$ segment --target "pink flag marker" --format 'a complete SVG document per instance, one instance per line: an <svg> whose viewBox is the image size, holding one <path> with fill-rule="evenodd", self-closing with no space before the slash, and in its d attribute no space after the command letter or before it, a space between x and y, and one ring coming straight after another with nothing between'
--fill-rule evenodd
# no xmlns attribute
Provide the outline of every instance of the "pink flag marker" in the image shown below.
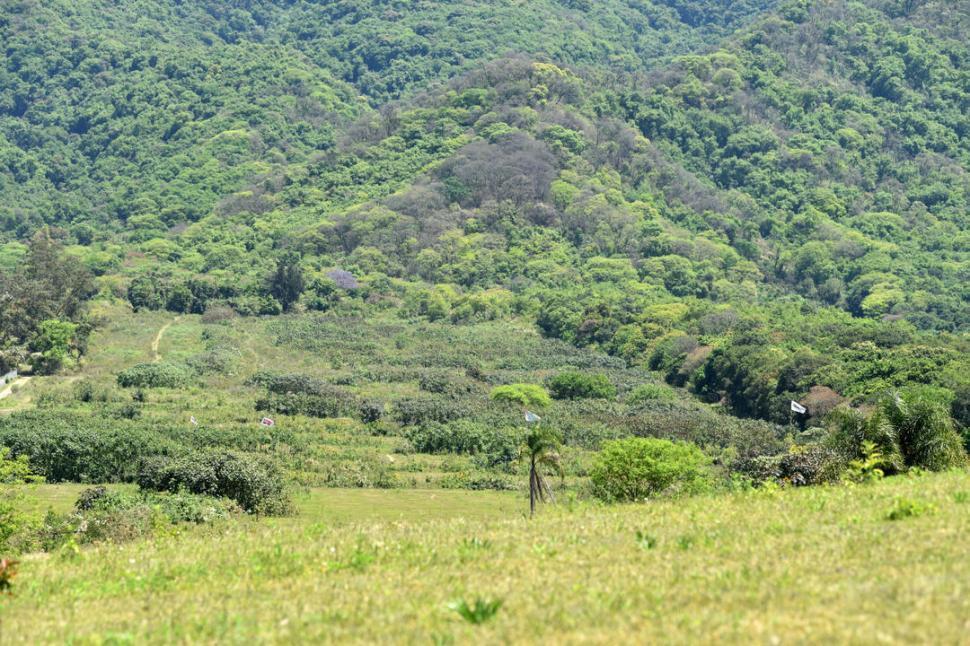
<svg viewBox="0 0 970 646"><path fill-rule="evenodd" d="M275 422L271 418L265 417L263 417L260 423L260 425L264 426L269 427L275 426Z"/></svg>

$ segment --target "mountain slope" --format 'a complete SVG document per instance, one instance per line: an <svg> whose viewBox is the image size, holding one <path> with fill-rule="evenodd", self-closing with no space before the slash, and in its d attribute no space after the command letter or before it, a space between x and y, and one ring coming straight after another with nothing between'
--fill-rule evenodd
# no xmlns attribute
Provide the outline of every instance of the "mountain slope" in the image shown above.
<svg viewBox="0 0 970 646"><path fill-rule="evenodd" d="M410 12L390 3L204 3L188 6L155 2L104 10L98 2L11 14L2 25L12 37L3 84L13 89L0 122L5 138L6 236L22 238L44 221L64 226L54 233L98 275L104 297L126 297L134 307L199 312L226 305L243 314L272 314L286 306L357 314L392 307L403 317L468 321L512 317L535 321L544 334L602 349L653 370L738 414L787 421L787 400L814 393L822 413L846 396L862 403L895 386L924 385L965 412L968 305L967 168L968 47L962 39L969 13L961 4L870 1L865 3L785 3L705 53L676 57L657 69L659 56L706 46L703 38L735 30L768 3L420 3ZM280 303L267 279L278 263L295 263L306 279L301 300ZM89 28L90 48L70 47L68 29ZM0 259L11 266L23 251L20 242L9 242ZM26 30L50 22L35 48Z"/></svg>

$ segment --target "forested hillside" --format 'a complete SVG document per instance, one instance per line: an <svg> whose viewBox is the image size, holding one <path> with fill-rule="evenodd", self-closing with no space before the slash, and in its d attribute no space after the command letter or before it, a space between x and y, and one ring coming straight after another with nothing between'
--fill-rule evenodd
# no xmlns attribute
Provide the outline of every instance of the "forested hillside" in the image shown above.
<svg viewBox="0 0 970 646"><path fill-rule="evenodd" d="M27 262L27 243L41 228L94 275L102 297L127 300L134 308L200 313L224 306L246 316L307 309L359 315L390 309L404 318L462 323L513 318L534 322L544 335L613 354L738 415L786 422L788 399L806 399L816 421L841 401L870 402L899 386L921 386L967 424L970 159L970 6L942 1L792 2L420 2L144 2L7 2L1 20L0 98L0 266L12 271ZM8 354L38 341L39 331L18 329L2 335Z"/></svg>

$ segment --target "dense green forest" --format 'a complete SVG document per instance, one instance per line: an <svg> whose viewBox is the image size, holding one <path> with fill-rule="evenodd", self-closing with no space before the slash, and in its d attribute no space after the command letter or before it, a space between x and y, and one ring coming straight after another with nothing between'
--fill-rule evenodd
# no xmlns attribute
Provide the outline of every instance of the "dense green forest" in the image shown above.
<svg viewBox="0 0 970 646"><path fill-rule="evenodd" d="M360 317L391 310L403 319L465 324L505 318L533 322L544 335L614 355L739 416L787 423L789 398L808 402L812 424L841 402L871 404L893 388L916 387L948 406L959 423L968 424L970 142L970 6L940 1L792 2L639 1L441 2L5 2L0 20L0 195L0 268L5 300L31 301L23 285L38 285L40 306L29 319L3 313L0 342L6 366L28 361L49 372L78 360L92 322L78 303L46 305L60 290L33 267L54 255L77 284L76 297L126 300L133 308L199 313L227 308L246 316L308 310Z"/></svg>

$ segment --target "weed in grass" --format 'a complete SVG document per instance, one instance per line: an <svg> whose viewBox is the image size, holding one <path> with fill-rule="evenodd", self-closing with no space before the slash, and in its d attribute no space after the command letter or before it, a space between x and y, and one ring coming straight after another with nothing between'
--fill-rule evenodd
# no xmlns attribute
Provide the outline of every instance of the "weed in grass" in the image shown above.
<svg viewBox="0 0 970 646"><path fill-rule="evenodd" d="M78 560L84 556L75 537L72 536L58 548L58 556L61 560L70 561Z"/></svg>
<svg viewBox="0 0 970 646"><path fill-rule="evenodd" d="M953 494L953 498L955 503L961 504L965 504L970 502L970 492L966 491L958 491Z"/></svg>
<svg viewBox="0 0 970 646"><path fill-rule="evenodd" d="M477 625L483 624L494 617L502 605L502 600L498 599L486 600L477 597L474 603L470 605L463 599L457 600L450 603L448 607L457 613L468 622Z"/></svg>
<svg viewBox="0 0 970 646"><path fill-rule="evenodd" d="M361 572L367 569L376 559L376 553L370 549L366 549L361 542L359 542L354 550L346 559L339 561L332 561L328 563L328 570L333 571L338 571L347 569Z"/></svg>
<svg viewBox="0 0 970 646"><path fill-rule="evenodd" d="M930 504L906 498L897 498L893 506L885 516L886 520L895 521L902 520L907 518L916 517L932 512L935 508Z"/></svg>
<svg viewBox="0 0 970 646"><path fill-rule="evenodd" d="M677 538L677 543L678 547L683 550L686 551L691 549L695 543L695 538L690 535L683 535Z"/></svg>
<svg viewBox="0 0 970 646"><path fill-rule="evenodd" d="M459 546L458 552L459 558L462 562L475 559L480 553L491 548L491 541L487 539L482 539L478 537L464 538Z"/></svg>
<svg viewBox="0 0 970 646"><path fill-rule="evenodd" d="M658 540L654 536L646 534L640 530L636 530L636 541L641 549L648 550L655 548L657 545Z"/></svg>

